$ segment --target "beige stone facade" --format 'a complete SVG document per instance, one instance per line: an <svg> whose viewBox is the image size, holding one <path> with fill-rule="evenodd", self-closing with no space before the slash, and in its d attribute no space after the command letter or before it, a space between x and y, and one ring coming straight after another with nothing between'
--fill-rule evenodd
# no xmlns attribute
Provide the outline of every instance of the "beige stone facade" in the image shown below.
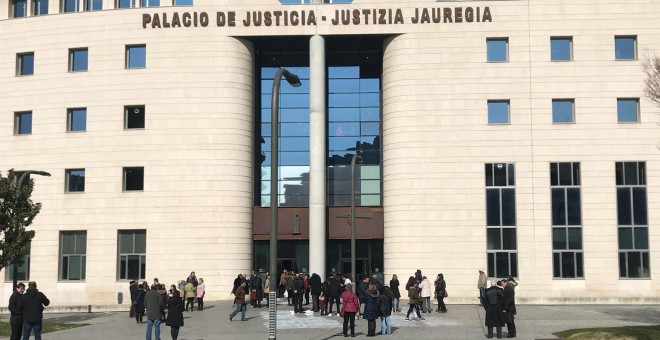
<svg viewBox="0 0 660 340"><path fill-rule="evenodd" d="M103 11L61 13L60 1L50 0L47 15L12 18L13 0L0 0L0 170L48 170L53 177L35 177L34 199L44 205L33 226L37 233L32 245L30 276L56 305L114 305L121 291L127 305L128 282L118 279L118 230L146 229L147 282L156 277L167 284L185 278L192 269L207 282L207 299L228 299L234 276L251 270L255 142L254 48L250 37L272 36L387 35L383 48L382 96L384 272L387 279L395 272L403 281L418 268L431 278L444 272L451 303L475 303L477 269L487 267L484 163L515 163L517 252L520 301L536 303L644 303L660 301L660 211L655 205L660 199L659 110L644 98L641 62L647 52L660 54L659 2L650 0L624 1L601 0L579 1L552 0L457 2L411 1L355 1L351 4L282 5L277 1L195 1L192 7L165 6L154 8L114 9L115 1L103 0ZM647 171L650 277L639 279L619 278L615 162L645 162ZM581 167L583 279L554 279L549 164L553 162L579 162ZM86 280L73 282L59 280L59 232L73 230L87 231ZM208 13L208 27L153 27L154 16L175 13ZM246 26L242 21L250 12L281 11L297 12L298 25ZM552 99L574 98L574 124L552 123ZM626 124L617 122L617 98L639 98L639 122ZM550 37L572 37L572 61L550 61ZM510 124L488 124L488 100L510 100ZM144 191L122 191L122 167L144 167ZM138 130L124 130L124 107L128 105L145 105L146 127ZM636 59L615 61L614 36L636 36ZM508 37L508 62L487 62L486 39ZM86 168L85 193L65 193L65 169ZM87 72L68 72L69 49L88 47L90 64ZM125 46L146 44L146 68L126 69ZM454 22L414 23L415 14L431 8L448 8ZM86 132L67 132L67 108L87 107ZM32 132L28 135L15 135L15 112L32 111ZM17 76L17 54L34 51L34 75ZM219 11L228 15L234 10L237 25L218 27ZM332 17L350 9L350 23L332 25ZM0 297L7 300L12 284L6 281ZM301 22L314 11L315 24ZM369 16L360 11L353 22L353 9L365 9ZM474 18L467 22L468 6ZM398 10L404 22L395 22ZM486 7L492 18L484 21ZM456 22L458 6L462 22Z"/></svg>

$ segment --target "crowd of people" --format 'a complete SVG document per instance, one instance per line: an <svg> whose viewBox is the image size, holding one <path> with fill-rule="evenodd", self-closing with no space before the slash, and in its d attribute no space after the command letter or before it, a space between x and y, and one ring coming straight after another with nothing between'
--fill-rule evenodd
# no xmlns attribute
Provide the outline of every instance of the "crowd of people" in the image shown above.
<svg viewBox="0 0 660 340"><path fill-rule="evenodd" d="M150 286L146 281L139 283L135 280L131 280L129 288L131 301L130 317L135 318L137 324L145 323L144 318L146 314L147 321L146 340L150 340L154 329L155 339L160 339L160 326L162 322L171 327L171 336L173 340L177 340L180 328L184 325L183 312L193 312L197 302L197 309L201 311L204 307L205 284L203 279L196 276L194 271L186 279L170 285L167 291L165 284L161 284L157 278L153 278L153 282Z"/></svg>
<svg viewBox="0 0 660 340"><path fill-rule="evenodd" d="M37 289L37 283L33 281L29 281L27 291L24 283L18 283L9 300L8 308L10 312L10 319L11 331L10 340L29 340L32 331L36 340L41 340L41 333L44 307L50 304L49 298Z"/></svg>
<svg viewBox="0 0 660 340"><path fill-rule="evenodd" d="M515 302L515 288L519 285L512 276L495 282L491 287L487 287L487 278L483 270L479 270L479 275L478 286L480 294L480 301L486 312L485 325L487 328L487 338L493 338L493 327L496 331L496 336L498 339L503 337L502 332L502 326L507 325L507 337L512 338L516 337L516 333L515 316L517 313Z"/></svg>

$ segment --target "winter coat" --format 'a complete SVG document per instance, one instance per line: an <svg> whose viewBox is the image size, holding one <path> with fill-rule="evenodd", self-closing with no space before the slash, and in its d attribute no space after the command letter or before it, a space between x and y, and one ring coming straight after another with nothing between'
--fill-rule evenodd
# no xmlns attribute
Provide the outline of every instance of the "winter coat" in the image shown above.
<svg viewBox="0 0 660 340"><path fill-rule="evenodd" d="M346 290L342 293L341 297L343 302L343 307L345 312L357 313L359 309L359 302L357 297L356 294L351 291L347 290Z"/></svg>
<svg viewBox="0 0 660 340"><path fill-rule="evenodd" d="M335 297L339 297L341 293L341 286L339 282L335 278L332 278L328 279L328 296L332 298Z"/></svg>
<svg viewBox="0 0 660 340"><path fill-rule="evenodd" d="M193 285L194 286L196 287L198 285L198 281L196 277L197 276L189 276L186 280L187 283L189 279L190 281Z"/></svg>
<svg viewBox="0 0 660 340"><path fill-rule="evenodd" d="M242 281L240 277L238 277L234 279L233 286L231 293L231 294L235 294L236 290L240 285Z"/></svg>
<svg viewBox="0 0 660 340"><path fill-rule="evenodd" d="M198 285L196 290L197 298L203 298L205 294L205 285L206 284L202 283Z"/></svg>
<svg viewBox="0 0 660 340"><path fill-rule="evenodd" d="M161 315L161 310L164 306L163 300L160 294L155 290L151 290L146 293L145 299L146 315L148 320L155 320L160 319Z"/></svg>
<svg viewBox="0 0 660 340"><path fill-rule="evenodd" d="M265 281L263 290L264 294L269 294L270 290L270 277L267 277Z"/></svg>
<svg viewBox="0 0 660 340"><path fill-rule="evenodd" d="M364 312L363 315L364 319L369 320L374 320L378 318L380 314L378 304L378 300L379 294L377 290L367 291L367 296L365 302Z"/></svg>
<svg viewBox="0 0 660 340"><path fill-rule="evenodd" d="M294 279L295 277L291 275L287 275L285 278L285 288L288 292L288 290L292 290L293 288Z"/></svg>
<svg viewBox="0 0 660 340"><path fill-rule="evenodd" d="M292 289L298 294L300 294L304 292L304 279L301 277L299 276L294 279L294 280Z"/></svg>
<svg viewBox="0 0 660 340"><path fill-rule="evenodd" d="M246 304L246 300L245 298L246 292L245 294L245 289L239 286L236 290L235 295L235 303L238 304Z"/></svg>
<svg viewBox="0 0 660 340"><path fill-rule="evenodd" d="M427 297L431 297L432 295L432 289L430 281L427 279L423 279L420 286L421 288L421 297L425 298Z"/></svg>
<svg viewBox="0 0 660 340"><path fill-rule="evenodd" d="M22 294L18 293L19 292L14 291L9 300L8 308L11 314L10 319L10 324L23 324L23 320L22 311L19 310L18 304L22 297Z"/></svg>
<svg viewBox="0 0 660 340"><path fill-rule="evenodd" d="M503 291L504 304L504 308L507 312L508 313L512 315L516 315L517 311L516 312L515 297L515 286L512 284L507 284Z"/></svg>
<svg viewBox="0 0 660 340"><path fill-rule="evenodd" d="M367 286L364 282L360 281L358 281L357 286L357 292L356 294L360 302L361 303L365 303L367 295L367 291L368 287Z"/></svg>
<svg viewBox="0 0 660 340"><path fill-rule="evenodd" d="M486 290L485 309L486 309L485 326L490 327L500 327L504 325L503 318L504 300L503 289L497 286L492 286Z"/></svg>
<svg viewBox="0 0 660 340"><path fill-rule="evenodd" d="M408 290L409 304L412 305L417 305L422 303L422 302L419 291L413 286Z"/></svg>
<svg viewBox="0 0 660 340"><path fill-rule="evenodd" d="M387 317L385 316L390 316L392 312L392 299L388 298L386 294L381 294L378 298L378 304L380 315L380 316Z"/></svg>
<svg viewBox="0 0 660 340"><path fill-rule="evenodd" d="M394 298L399 299L401 296L399 289L399 283L398 279L396 280L391 280L390 283L390 287L392 291L393 295Z"/></svg>
<svg viewBox="0 0 660 340"><path fill-rule="evenodd" d="M477 285L478 288L486 288L487 286L487 276L484 272L480 271Z"/></svg>
<svg viewBox="0 0 660 340"><path fill-rule="evenodd" d="M179 297L172 297L169 299L168 314L166 320L166 325L173 327L179 327L184 326L184 320L183 316L184 306L183 300Z"/></svg>
<svg viewBox="0 0 660 340"><path fill-rule="evenodd" d="M136 297L135 304L135 309L136 313L140 314L144 314L145 310L145 296L146 292L141 288L138 288L138 293Z"/></svg>
<svg viewBox="0 0 660 340"><path fill-rule="evenodd" d="M18 301L18 310L22 312L23 318L23 322L35 322L43 320L43 314L44 306L48 306L50 303L49 299L42 293L37 290L36 288L32 289L29 288Z"/></svg>
<svg viewBox="0 0 660 340"><path fill-rule="evenodd" d="M435 291L438 298L443 297L445 297L444 296L446 289L446 283L444 279L442 279L438 281L436 286L435 289L436 289Z"/></svg>
<svg viewBox="0 0 660 340"><path fill-rule="evenodd" d="M135 302L136 298L137 300L138 290L138 284L136 283L129 285L129 289L130 295L131 303Z"/></svg>
<svg viewBox="0 0 660 340"><path fill-rule="evenodd" d="M320 295L321 291L321 279L319 275L317 274L313 274L310 278L309 283L312 295Z"/></svg>
<svg viewBox="0 0 660 340"><path fill-rule="evenodd" d="M263 285L262 281L263 281L260 276L253 276L250 280L249 282L250 286L250 291L256 291L256 299L258 300L262 300L263 298Z"/></svg>
<svg viewBox="0 0 660 340"><path fill-rule="evenodd" d="M192 282L187 282L185 288L185 298L187 299L196 297L195 296L195 288Z"/></svg>

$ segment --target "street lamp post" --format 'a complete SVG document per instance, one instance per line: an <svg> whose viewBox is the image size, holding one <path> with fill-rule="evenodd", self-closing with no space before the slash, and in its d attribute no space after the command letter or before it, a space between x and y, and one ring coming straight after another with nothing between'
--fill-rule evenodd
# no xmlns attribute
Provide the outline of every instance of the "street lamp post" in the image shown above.
<svg viewBox="0 0 660 340"><path fill-rule="evenodd" d="M358 155L353 155L351 162L351 199L350 214L351 236L351 265L352 279L355 284L357 276L356 273L356 240L355 229L356 231L355 222L355 169L356 161L362 162L362 157Z"/></svg>
<svg viewBox="0 0 660 340"><path fill-rule="evenodd" d="M50 173L43 171L31 170L22 171L21 175L15 183L15 190L17 195L16 197L18 200L18 194L20 193L20 189L23 183L27 178L30 174L34 174L44 176L50 177L51 175ZM12 272L13 280L13 291L15 291L17 286L17 277L18 265L13 260L12 268L13 274Z"/></svg>
<svg viewBox="0 0 660 340"><path fill-rule="evenodd" d="M271 289L268 296L269 302L269 326L268 339L276 339L276 320L277 286L277 264L278 202L278 154L279 120L278 114L279 106L279 94L281 78L284 76L287 82L292 86L297 87L301 86L301 82L298 76L290 72L284 68L280 68L275 74L272 88L271 99L271 151L270 204L270 243L269 247L270 265L270 285Z"/></svg>

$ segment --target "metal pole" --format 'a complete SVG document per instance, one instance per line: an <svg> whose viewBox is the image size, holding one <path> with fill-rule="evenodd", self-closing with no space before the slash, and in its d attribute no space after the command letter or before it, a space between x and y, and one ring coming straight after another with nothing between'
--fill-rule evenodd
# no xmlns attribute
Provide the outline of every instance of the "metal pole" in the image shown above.
<svg viewBox="0 0 660 340"><path fill-rule="evenodd" d="M42 171L38 171L28 170L24 171L16 182L15 188L16 192L16 200L18 200L18 195L19 195L22 184L29 174L35 174L48 177L52 175L48 172ZM12 265L12 275L13 287L12 294L16 290L17 284L17 276L18 266L15 262Z"/></svg>
<svg viewBox="0 0 660 340"><path fill-rule="evenodd" d="M351 199L350 214L351 236L351 263L352 281L357 284L356 277L357 279L356 270L356 246L355 223L355 165L357 160L362 160L362 156L354 155L351 161Z"/></svg>
<svg viewBox="0 0 660 340"><path fill-rule="evenodd" d="M278 275L277 270L277 253L278 213L278 154L279 120L278 114L279 104L279 92L281 79L283 75L292 86L297 87L301 85L298 77L292 74L284 68L280 68L275 74L273 84L271 96L271 145L270 208L270 247L269 249L270 263L269 269L270 275L269 310L269 326L268 339L276 339L276 309L277 279Z"/></svg>

